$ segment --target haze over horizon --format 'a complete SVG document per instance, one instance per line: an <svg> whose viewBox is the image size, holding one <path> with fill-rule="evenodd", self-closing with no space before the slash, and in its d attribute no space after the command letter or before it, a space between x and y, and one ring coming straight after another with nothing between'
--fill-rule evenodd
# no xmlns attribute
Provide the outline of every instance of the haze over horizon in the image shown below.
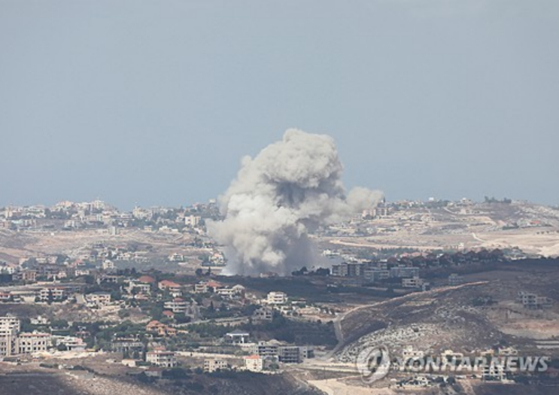
<svg viewBox="0 0 559 395"><path fill-rule="evenodd" d="M124 210L139 205L179 206L215 198L227 190L245 155L255 156L262 148L277 140L291 127L334 137L344 169L343 181L348 190L357 185L384 191L388 200L440 198L444 199L506 197L559 206L559 185L557 181L559 134L559 1L544 0L536 3L517 0L429 0L317 1L272 3L249 0L234 4L223 1L83 1L56 0L51 2L0 0L0 143L0 205L53 204L62 200L87 201L98 197Z"/></svg>

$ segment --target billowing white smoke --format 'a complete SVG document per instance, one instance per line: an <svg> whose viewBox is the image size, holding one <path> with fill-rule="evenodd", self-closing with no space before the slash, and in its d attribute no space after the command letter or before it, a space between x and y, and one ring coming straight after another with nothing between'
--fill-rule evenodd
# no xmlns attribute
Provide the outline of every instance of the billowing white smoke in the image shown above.
<svg viewBox="0 0 559 395"><path fill-rule="evenodd" d="M342 221L363 210L374 206L382 194L362 188L355 188L346 196L341 180L342 168L333 139L325 135L310 134L290 128L284 133L283 140L267 146L254 159L243 157L241 170L225 194L220 197L221 210L225 220L209 223L209 232L217 241L225 246L229 261L226 272L230 274L255 274L269 271L284 275L303 266L311 267L315 260L314 250L307 233L320 226Z"/></svg>

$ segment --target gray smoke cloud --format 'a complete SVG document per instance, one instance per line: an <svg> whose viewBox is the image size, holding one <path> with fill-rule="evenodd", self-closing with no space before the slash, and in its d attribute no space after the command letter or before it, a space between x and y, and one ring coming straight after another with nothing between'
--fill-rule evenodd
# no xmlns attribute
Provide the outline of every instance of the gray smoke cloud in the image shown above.
<svg viewBox="0 0 559 395"><path fill-rule="evenodd" d="M244 157L237 177L219 201L224 221L208 223L209 233L217 242L225 246L228 264L224 273L245 275L272 272L285 275L303 266L312 266L317 259L309 234L319 226L343 221L363 210L374 206L382 196L380 192L358 187L352 190L347 195L341 181L343 167L339 159L334 140L326 135L309 134L295 129L288 129L281 140L266 147L254 158Z"/></svg>

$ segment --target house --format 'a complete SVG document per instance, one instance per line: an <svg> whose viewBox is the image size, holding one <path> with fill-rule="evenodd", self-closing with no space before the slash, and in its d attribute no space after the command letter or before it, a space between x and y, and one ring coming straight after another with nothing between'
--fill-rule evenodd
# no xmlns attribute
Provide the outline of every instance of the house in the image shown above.
<svg viewBox="0 0 559 395"><path fill-rule="evenodd" d="M273 318L273 312L271 308L263 307L261 307L253 312L252 316L252 320L254 323L271 322Z"/></svg>
<svg viewBox="0 0 559 395"><path fill-rule="evenodd" d="M110 271L115 270L115 265L113 261L109 260L105 260L102 265L102 269L106 271Z"/></svg>
<svg viewBox="0 0 559 395"><path fill-rule="evenodd" d="M165 337L168 336L175 336L177 332L175 331L177 330L156 320L151 320L146 326L146 332L159 336Z"/></svg>
<svg viewBox="0 0 559 395"><path fill-rule="evenodd" d="M233 298L236 294L236 292L231 288L221 288L216 290L216 293L221 296L227 299L229 299Z"/></svg>
<svg viewBox="0 0 559 395"><path fill-rule="evenodd" d="M55 339L57 347L61 345L65 346L68 351L83 351L85 350L87 345L86 344L84 340L78 337L68 336L63 336L65 337L60 337Z"/></svg>
<svg viewBox="0 0 559 395"><path fill-rule="evenodd" d="M139 283L148 284L155 284L156 282L156 280L152 277L148 275L143 275L137 279L138 284Z"/></svg>
<svg viewBox="0 0 559 395"><path fill-rule="evenodd" d="M60 287L51 287L47 288L42 288L39 292L38 296L40 301L44 302L53 301L61 301L65 299L67 295L66 296L66 291L64 288Z"/></svg>
<svg viewBox="0 0 559 395"><path fill-rule="evenodd" d="M163 291L167 291L171 293L174 296L178 296L182 295L181 289L182 287L181 285L172 281L167 280L163 280L158 283L158 288Z"/></svg>
<svg viewBox="0 0 559 395"><path fill-rule="evenodd" d="M519 291L517 300L522 304L524 308L531 309L540 309L547 308L551 307L551 299L541 296L536 295L536 294L523 291Z"/></svg>
<svg viewBox="0 0 559 395"><path fill-rule="evenodd" d="M224 336L224 342L229 344L233 344L235 345L248 343L248 341L250 334L247 332L242 331L238 330L235 330L235 331L227 333Z"/></svg>
<svg viewBox="0 0 559 395"><path fill-rule="evenodd" d="M151 288L152 288L150 283L141 282L138 280L134 281L130 281L127 288L128 293L144 294L149 295L151 292Z"/></svg>
<svg viewBox="0 0 559 395"><path fill-rule="evenodd" d="M97 306L97 307L109 305L111 301L111 294L106 292L96 292L86 295L86 297L85 297L88 305L93 306Z"/></svg>
<svg viewBox="0 0 559 395"><path fill-rule="evenodd" d="M211 373L216 371L219 370L227 369L228 367L227 362L223 359L219 359L216 358L212 359L207 359L204 361L204 365L203 370L206 372Z"/></svg>
<svg viewBox="0 0 559 395"><path fill-rule="evenodd" d="M423 279L422 279L418 277L413 277L411 278L402 278L402 287L407 288L420 288L423 284Z"/></svg>
<svg viewBox="0 0 559 395"><path fill-rule="evenodd" d="M175 353L171 351L159 350L155 350L146 353L146 362L150 363L156 366L170 368L177 366L177 362L176 360Z"/></svg>
<svg viewBox="0 0 559 395"><path fill-rule="evenodd" d="M194 292L197 293L207 293L208 291L208 287L206 282L205 282L202 281L194 285Z"/></svg>
<svg viewBox="0 0 559 395"><path fill-rule="evenodd" d="M276 305L283 304L287 302L287 296L284 292L280 292L274 291L268 293L266 301L269 304Z"/></svg>
<svg viewBox="0 0 559 395"><path fill-rule="evenodd" d="M38 280L36 280L37 272L33 270L26 270L22 272L22 280L27 283L34 283Z"/></svg>
<svg viewBox="0 0 559 395"><path fill-rule="evenodd" d="M174 313L185 314L187 310L188 306L188 302L181 298L175 298L170 301L168 301L164 303L164 307L165 309L170 310Z"/></svg>
<svg viewBox="0 0 559 395"><path fill-rule="evenodd" d="M218 288L216 289L216 293L222 296L222 297L230 299L236 296L240 296L244 295L245 288L241 285L236 285L230 288L226 287Z"/></svg>
<svg viewBox="0 0 559 395"><path fill-rule="evenodd" d="M194 290L195 293L203 293L214 292L219 289L224 287L222 283L212 280L206 282L202 281L195 285Z"/></svg>
<svg viewBox="0 0 559 395"><path fill-rule="evenodd" d="M245 369L250 371L257 372L261 372L263 369L263 358L258 355L252 355L244 358L245 362Z"/></svg>
<svg viewBox="0 0 559 395"><path fill-rule="evenodd" d="M76 277L85 276L89 276L91 273L92 272L88 269L75 269L74 272L74 276Z"/></svg>
<svg viewBox="0 0 559 395"><path fill-rule="evenodd" d="M175 314L172 311L168 310L164 310L162 313L162 315L166 318L170 319L174 319L175 318Z"/></svg>
<svg viewBox="0 0 559 395"><path fill-rule="evenodd" d="M114 352L123 353L127 353L142 352L144 349L144 343L139 340L138 338L134 337L120 337L114 339L111 344L111 350Z"/></svg>

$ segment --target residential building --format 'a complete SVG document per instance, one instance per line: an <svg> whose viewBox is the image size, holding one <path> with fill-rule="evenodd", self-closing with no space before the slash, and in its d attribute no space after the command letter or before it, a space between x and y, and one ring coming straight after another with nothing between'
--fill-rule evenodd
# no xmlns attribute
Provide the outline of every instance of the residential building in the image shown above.
<svg viewBox="0 0 559 395"><path fill-rule="evenodd" d="M215 358L213 359L206 359L204 362L204 371L210 373L214 372L218 370L223 370L228 368L228 365L226 361L227 360Z"/></svg>
<svg viewBox="0 0 559 395"><path fill-rule="evenodd" d="M377 282L390 278L390 271L386 270L383 270L376 267L369 267L364 269L364 273L363 277L366 281L373 282Z"/></svg>
<svg viewBox="0 0 559 395"><path fill-rule="evenodd" d="M359 277L363 276L365 267L363 263L349 262L344 262L337 265L332 265L332 275L340 277Z"/></svg>
<svg viewBox="0 0 559 395"><path fill-rule="evenodd" d="M268 322L272 321L273 317L273 310L270 308L265 307L261 307L253 312L252 317L252 321L255 323Z"/></svg>
<svg viewBox="0 0 559 395"><path fill-rule="evenodd" d="M422 279L418 277L413 277L411 278L402 278L402 287L407 288L420 288L423 284L423 279Z"/></svg>
<svg viewBox="0 0 559 395"><path fill-rule="evenodd" d="M257 372L261 372L263 369L263 358L258 355L252 355L244 358L245 362L245 369L250 371Z"/></svg>
<svg viewBox="0 0 559 395"><path fill-rule="evenodd" d="M50 287L48 288L42 288L39 292L38 296L40 300L41 301L45 302L52 301L61 301L65 299L67 295L66 296L66 292L65 288L59 287Z"/></svg>
<svg viewBox="0 0 559 395"><path fill-rule="evenodd" d="M419 277L419 268L417 267L401 265L399 265L394 267L390 268L390 277L395 278L410 278Z"/></svg>
<svg viewBox="0 0 559 395"><path fill-rule="evenodd" d="M180 298L174 298L173 300L165 302L164 304L164 308L168 310L170 310L174 313L185 314L189 305L184 299Z"/></svg>
<svg viewBox="0 0 559 395"><path fill-rule="evenodd" d="M144 345L138 338L132 337L127 337L123 338L117 338L113 340L111 344L111 348L113 352L124 353L142 352L144 349Z"/></svg>
<svg viewBox="0 0 559 395"><path fill-rule="evenodd" d="M522 304L524 308L531 309L539 309L548 308L552 305L551 299L532 293L523 291L519 291L517 300Z"/></svg>
<svg viewBox="0 0 559 395"><path fill-rule="evenodd" d="M160 367L171 368L177 366L177 362L176 360L175 353L171 351L158 350L154 350L146 353L146 362L147 362Z"/></svg>
<svg viewBox="0 0 559 395"><path fill-rule="evenodd" d="M298 363L302 362L302 357L300 347L296 346L279 346L278 349L278 358L280 362L287 363Z"/></svg>
<svg viewBox="0 0 559 395"><path fill-rule="evenodd" d="M149 295L151 292L151 284L137 280L138 281L130 281L127 288L127 291L132 294L134 293L138 294L144 294Z"/></svg>
<svg viewBox="0 0 559 395"><path fill-rule="evenodd" d="M30 283L34 283L38 280L36 280L37 272L33 270L26 270L21 273L22 279L25 282Z"/></svg>
<svg viewBox="0 0 559 395"><path fill-rule="evenodd" d="M111 271L115 270L115 265L113 261L109 260L105 260L102 265L102 269L106 271Z"/></svg>
<svg viewBox="0 0 559 395"><path fill-rule="evenodd" d="M278 354L278 352L279 342L275 341L272 341L268 342L259 342L255 347L255 353L264 358L276 358Z"/></svg>
<svg viewBox="0 0 559 395"><path fill-rule="evenodd" d="M236 294L235 290L231 288L221 288L216 291L217 293L218 294L223 297L229 299L233 298Z"/></svg>
<svg viewBox="0 0 559 395"><path fill-rule="evenodd" d="M9 316L0 317L0 357L6 356L10 356L17 353L17 335L20 329L20 320L15 317Z"/></svg>
<svg viewBox="0 0 559 395"><path fill-rule="evenodd" d="M192 215L190 215L185 217L185 225L189 227L194 227L198 226L201 220L201 217Z"/></svg>
<svg viewBox="0 0 559 395"><path fill-rule="evenodd" d="M195 285L194 292L197 293L203 293L214 292L218 290L219 289L223 288L223 284L220 283L216 281L211 280L206 282L202 281Z"/></svg>
<svg viewBox="0 0 559 395"><path fill-rule="evenodd" d="M172 281L167 280L163 280L158 283L158 288L161 290L170 292L173 295L178 297L182 294L181 290L182 286L179 284Z"/></svg>
<svg viewBox="0 0 559 395"><path fill-rule="evenodd" d="M146 332L159 336L165 337L168 336L175 336L177 332L176 329L175 329L156 320L151 320L146 326Z"/></svg>
<svg viewBox="0 0 559 395"><path fill-rule="evenodd" d="M68 351L83 351L85 350L87 345L86 344L84 340L78 337L68 336L63 336L65 337L60 337L55 339L57 347L61 345L65 346Z"/></svg>
<svg viewBox="0 0 559 395"><path fill-rule="evenodd" d="M51 346L51 334L36 332L36 331L32 333L22 333L18 336L17 341L17 347L18 353L23 354L28 354L38 352L42 352L47 351L47 348Z"/></svg>
<svg viewBox="0 0 559 395"><path fill-rule="evenodd" d="M105 306L111 303L111 294L106 292L96 292L86 295L86 300L89 305L98 306Z"/></svg>
<svg viewBox="0 0 559 395"><path fill-rule="evenodd" d="M276 305L283 304L287 302L287 296L284 292L280 292L274 291L273 292L269 292L267 295L267 299L266 300L268 304Z"/></svg>
<svg viewBox="0 0 559 395"><path fill-rule="evenodd" d="M235 344L233 345L249 343L248 342L250 334L248 332L240 331L237 330L235 331L224 334L224 341L229 344Z"/></svg>

